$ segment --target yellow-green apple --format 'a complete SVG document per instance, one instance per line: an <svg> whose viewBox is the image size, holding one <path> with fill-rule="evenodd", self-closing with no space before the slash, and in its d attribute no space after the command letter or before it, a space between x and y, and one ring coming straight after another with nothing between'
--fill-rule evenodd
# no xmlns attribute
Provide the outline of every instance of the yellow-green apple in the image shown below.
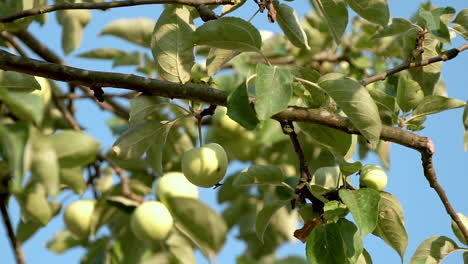
<svg viewBox="0 0 468 264"><path fill-rule="evenodd" d="M184 153L182 160L182 172L191 183L201 187L210 187L220 182L225 175L228 163L227 155L223 147L216 143L211 143L201 147L192 149Z"/></svg>
<svg viewBox="0 0 468 264"><path fill-rule="evenodd" d="M451 226L453 231L456 236L463 244L468 245L468 244L461 231L457 224L452 220ZM457 213L461 221L465 227L466 228L468 228L468 217L461 213Z"/></svg>
<svg viewBox="0 0 468 264"><path fill-rule="evenodd" d="M199 193L197 186L188 181L184 174L180 172L168 172L158 179L155 190L156 192L156 196L163 202L168 197L181 197L198 199Z"/></svg>
<svg viewBox="0 0 468 264"><path fill-rule="evenodd" d="M363 187L368 187L379 191L383 191L385 188L387 184L387 175L384 170L380 166L372 164L368 164L363 167L360 171L360 186Z"/></svg>
<svg viewBox="0 0 468 264"><path fill-rule="evenodd" d="M69 205L65 210L64 215L64 221L66 226L70 232L74 234L78 238L83 239L89 236L91 227L91 221L96 201L94 200L78 200Z"/></svg>
<svg viewBox="0 0 468 264"><path fill-rule="evenodd" d="M173 226L173 219L169 211L166 206L162 203L157 201L146 201L137 207L133 212L131 216L130 222L130 226L132 231L138 239L139 239L150 244L159 242L163 240L167 237L171 230Z"/></svg>

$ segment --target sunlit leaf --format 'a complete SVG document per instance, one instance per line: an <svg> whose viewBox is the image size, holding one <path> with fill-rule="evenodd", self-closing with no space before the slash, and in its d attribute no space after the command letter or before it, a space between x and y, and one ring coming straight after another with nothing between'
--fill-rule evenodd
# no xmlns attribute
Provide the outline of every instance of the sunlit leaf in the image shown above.
<svg viewBox="0 0 468 264"><path fill-rule="evenodd" d="M263 243L263 237L272 217L280 208L288 204L290 202L288 201L277 201L279 202L274 202L263 205L265 206L257 213L255 228L256 226L256 233L259 240Z"/></svg>
<svg viewBox="0 0 468 264"><path fill-rule="evenodd" d="M255 79L255 88L257 100L255 107L259 120L264 120L268 119L273 115L285 109L287 106L292 95L292 85L293 77L290 71L285 69L281 69L276 66L269 66L259 63L261 64L257 64L256 71L257 75Z"/></svg>
<svg viewBox="0 0 468 264"><path fill-rule="evenodd" d="M346 204L352 214L355 221L358 226L360 231L361 237L363 237L373 232L376 227L378 218L378 210L379 206L380 196L379 192L369 188L365 188L357 190L350 190L342 189L339 191L339 195L342 200L344 204Z"/></svg>
<svg viewBox="0 0 468 264"><path fill-rule="evenodd" d="M121 19L115 20L105 26L99 34L102 35L111 35L148 48L150 47L151 40L151 36L156 22L152 19L140 17L141 18Z"/></svg>
<svg viewBox="0 0 468 264"><path fill-rule="evenodd" d="M281 184L285 177L282 171L279 167L272 165L253 165L235 176L236 177L232 185L239 185L260 184Z"/></svg>
<svg viewBox="0 0 468 264"><path fill-rule="evenodd" d="M85 242L81 240L77 240L68 230L61 230L55 234L53 238L48 241L47 240L46 246L48 249L58 254L64 253L67 250L82 244Z"/></svg>
<svg viewBox="0 0 468 264"><path fill-rule="evenodd" d="M314 8L318 12L324 17L330 31L334 39L337 44L341 43L341 39L346 29L348 21L348 13L345 0L310 0Z"/></svg>
<svg viewBox="0 0 468 264"><path fill-rule="evenodd" d="M370 21L371 22L379 24L383 26L387 26L390 16L389 8L386 0L378 0L374 1L360 0L347 0L347 2L352 9L358 14L362 17Z"/></svg>
<svg viewBox="0 0 468 264"><path fill-rule="evenodd" d="M451 239L447 237L443 236L435 236L425 240L419 245L414 254L411 258L409 264L417 264L421 263L430 264L435 263L433 264L439 263L448 255L454 252L459 249L455 242Z"/></svg>
<svg viewBox="0 0 468 264"><path fill-rule="evenodd" d="M457 32L464 38L467 40L468 40L468 8L465 8L458 13L456 17L453 21L452 23L454 23L453 29Z"/></svg>
<svg viewBox="0 0 468 264"><path fill-rule="evenodd" d="M295 10L291 7L284 3L280 3L277 1L273 1L273 4L277 12L276 17L277 21L283 32L286 36L291 42L291 43L300 48L310 49L308 43L307 36L304 30L301 25L297 14Z"/></svg>
<svg viewBox="0 0 468 264"><path fill-rule="evenodd" d="M419 104L414 110L412 114L413 117L417 117L422 116L438 113L446 110L463 107L465 106L465 102L454 98L449 98L441 96L425 96Z"/></svg>
<svg viewBox="0 0 468 264"><path fill-rule="evenodd" d="M86 165L95 160L99 152L100 148L100 143L90 136L85 133L80 131L70 130L65 130L51 136L50 139L54 147L58 157L60 166L68 168Z"/></svg>

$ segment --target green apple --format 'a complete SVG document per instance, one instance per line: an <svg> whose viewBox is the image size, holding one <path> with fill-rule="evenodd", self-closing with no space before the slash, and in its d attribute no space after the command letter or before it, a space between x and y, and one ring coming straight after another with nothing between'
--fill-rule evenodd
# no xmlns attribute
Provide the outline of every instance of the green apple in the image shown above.
<svg viewBox="0 0 468 264"><path fill-rule="evenodd" d="M237 133L238 132L243 132L244 128L238 123L230 118L227 114L227 109L226 107L218 106L216 109L215 113L213 116L213 124L218 127L229 132Z"/></svg>
<svg viewBox="0 0 468 264"><path fill-rule="evenodd" d="M147 201L137 207L133 212L131 216L130 222L130 226L132 231L138 239L151 244L153 243L157 243L166 238L170 232L173 226L173 219L169 211L166 206L162 203L157 201Z"/></svg>
<svg viewBox="0 0 468 264"><path fill-rule="evenodd" d="M201 187L210 187L220 182L225 175L228 163L227 155L223 147L215 143L210 143L203 147L192 149L184 153L182 160L182 172L191 183Z"/></svg>
<svg viewBox="0 0 468 264"><path fill-rule="evenodd" d="M182 197L189 198L198 199L199 195L199 192L197 187L187 180L183 173L179 172L169 172L160 177L158 181L155 189L156 195L160 200L164 202L167 197Z"/></svg>
<svg viewBox="0 0 468 264"><path fill-rule="evenodd" d="M94 200L78 200L69 205L65 210L64 215L64 221L66 226L70 232L74 234L77 238L83 239L89 236L91 227L91 221L96 201Z"/></svg>
<svg viewBox="0 0 468 264"><path fill-rule="evenodd" d="M383 191L385 188L387 184L387 175L385 172L380 166L372 164L368 164L363 167L360 171L360 186L364 187L368 187L379 191Z"/></svg>
<svg viewBox="0 0 468 264"><path fill-rule="evenodd" d="M452 220L451 226L453 231L456 236L463 244L468 245L468 244L463 235L463 234L457 224ZM457 213L463 224L467 229L468 227L468 217L467 217L461 213Z"/></svg>

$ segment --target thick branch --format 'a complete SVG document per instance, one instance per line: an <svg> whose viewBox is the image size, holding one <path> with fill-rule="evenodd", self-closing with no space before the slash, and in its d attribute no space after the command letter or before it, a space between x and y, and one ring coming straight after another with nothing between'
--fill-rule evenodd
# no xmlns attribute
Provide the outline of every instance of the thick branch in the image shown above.
<svg viewBox="0 0 468 264"><path fill-rule="evenodd" d="M364 86L374 82L386 79L389 76L399 72L407 69L425 66L434 63L442 61L446 61L455 58L458 54L458 53L468 49L468 44L465 44L460 47L449 50L442 55L420 61L408 63L408 62L402 64L383 73L378 74L367 78L361 81L361 84Z"/></svg>
<svg viewBox="0 0 468 264"><path fill-rule="evenodd" d="M130 74L125 74L85 70L67 66L19 57L2 50L0 50L0 69L7 70L11 70L28 74L40 76L55 80L69 82L90 87L96 86L101 87L107 87L122 88L163 97L185 99L200 101L214 105L226 105L227 96L227 92L203 86L178 84L164 81L146 78ZM333 114L321 109L308 109L296 107L290 107L271 117L279 121L283 120L309 122L315 123L340 130L350 134L360 134L360 132L354 127L349 119ZM433 151L432 143L428 138L409 132L397 127L383 126L380 137L383 140L392 142L417 150L423 155L429 153L432 157ZM441 187L438 185L435 177L430 184L439 187L435 188L447 211L453 211L447 198ZM453 220L459 225L460 221L456 216L450 214ZM430 170L430 167L424 166L424 170ZM460 224L460 230L464 230Z"/></svg>
<svg viewBox="0 0 468 264"><path fill-rule="evenodd" d="M17 238L14 232L10 217L9 216L6 205L6 199L5 195L2 194L0 198L0 209L4 224L7 231L8 236L13 249L17 264L24 264L25 262L24 255L22 250L20 241Z"/></svg>
<svg viewBox="0 0 468 264"><path fill-rule="evenodd" d="M0 16L0 23L7 23L22 18L41 14L60 10L73 9L92 9L105 10L113 8L133 6L141 5L158 4L179 4L184 5L197 6L202 4L207 5L221 4L223 5L230 4L230 5L234 4L234 0L129 0L125 1L118 1L95 3L63 3L52 5L39 7L30 9L11 15Z"/></svg>

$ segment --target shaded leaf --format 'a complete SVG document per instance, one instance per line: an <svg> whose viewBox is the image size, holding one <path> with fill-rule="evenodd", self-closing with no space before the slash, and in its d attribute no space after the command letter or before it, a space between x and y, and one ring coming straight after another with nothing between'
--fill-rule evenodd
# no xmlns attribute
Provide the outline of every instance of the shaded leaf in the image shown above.
<svg viewBox="0 0 468 264"><path fill-rule="evenodd" d="M61 230L55 234L53 238L48 241L47 240L46 246L48 249L58 254L64 253L67 250L82 244L85 242L81 240L77 240L68 230Z"/></svg>
<svg viewBox="0 0 468 264"><path fill-rule="evenodd" d="M105 26L99 34L100 35L109 35L117 37L128 41L144 47L150 47L151 41L151 36L156 22L152 19L140 17L141 18L121 19L115 20Z"/></svg>
<svg viewBox="0 0 468 264"><path fill-rule="evenodd" d="M257 100L255 107L259 120L264 120L268 119L273 115L285 109L287 106L292 95L292 85L293 77L290 71L285 69L281 69L275 66L269 66L259 63L261 64L257 64L256 71L255 88Z"/></svg>
<svg viewBox="0 0 468 264"><path fill-rule="evenodd" d="M243 84L241 84L229 95L227 101L227 105L228 109L227 114L231 119L237 122L241 125L247 129L252 130L256 127L259 122L256 116L256 114L250 103L248 95L246 86Z"/></svg>
<svg viewBox="0 0 468 264"><path fill-rule="evenodd" d="M387 25L390 17L389 6L388 8L387 0L378 0L374 1L362 0L347 0L348 5L358 14L362 17L371 22L385 26Z"/></svg>
<svg viewBox="0 0 468 264"><path fill-rule="evenodd" d="M194 64L194 55L193 51L194 45L193 38L194 30L194 26L189 8L185 6L176 6L166 7L156 23L151 39L151 47L154 58L158 67L158 72L163 79L172 82L185 83L189 81L191 76L191 69Z"/></svg>
<svg viewBox="0 0 468 264"><path fill-rule="evenodd" d="M153 96L141 94L136 97L130 100L130 111L129 123L134 126L149 120L159 120L162 118L161 113L163 107L167 107L169 104L166 99L157 96Z"/></svg>
<svg viewBox="0 0 468 264"><path fill-rule="evenodd" d="M100 143L92 137L85 133L80 131L70 130L64 130L51 136L50 139L54 147L58 157L60 166L64 168L68 168L86 165L90 163L95 160L99 152L100 148Z"/></svg>
<svg viewBox="0 0 468 264"><path fill-rule="evenodd" d="M414 109L422 101L424 97L424 93L419 84L415 81L411 79L404 77L400 77L398 82L397 95L397 102L400 107L404 112L408 112Z"/></svg>
<svg viewBox="0 0 468 264"><path fill-rule="evenodd" d="M206 62L206 67L208 76L212 76L222 69L223 64L224 65L233 58L239 54L239 52L237 51L218 48L211 48L208 54Z"/></svg>
<svg viewBox="0 0 468 264"><path fill-rule="evenodd" d="M381 198L379 204L379 213L378 220L376 228L373 233L375 235L381 238L386 243L390 246L399 254L402 261L407 247L408 241L408 236L406 230L404 226L404 219L403 210L400 203L397 198L389 193L381 192Z"/></svg>
<svg viewBox="0 0 468 264"><path fill-rule="evenodd" d="M41 86L37 80L34 76L16 72L12 71L6 71L0 70L0 87L12 91L31 92L35 90L41 90Z"/></svg>
<svg viewBox="0 0 468 264"><path fill-rule="evenodd" d="M419 12L419 17L421 17L424 21L426 25L426 28L430 31L432 35L440 41L448 45L451 45L450 34L446 25L442 22L440 17L444 11L444 9L435 9L431 11L428 11L424 9L420 9ZM452 8L451 8L454 13L456 11ZM439 14L435 13L438 11Z"/></svg>
<svg viewBox="0 0 468 264"><path fill-rule="evenodd" d="M241 51L250 51L259 52L261 48L262 42L261 36L258 30L250 23L240 18L232 17L222 17L218 19L209 21L196 29L195 34L195 45L206 45L223 49Z"/></svg>
<svg viewBox="0 0 468 264"><path fill-rule="evenodd" d="M300 23L298 16L295 10L291 7L284 3L280 3L277 1L273 1L273 4L277 12L276 17L277 21L283 32L290 41L294 45L300 48L310 49L307 38L306 34Z"/></svg>
<svg viewBox="0 0 468 264"><path fill-rule="evenodd" d="M377 106L365 88L355 81L340 74L332 73L321 77L318 84L330 95L365 138L375 147L379 141L382 126Z"/></svg>
<svg viewBox="0 0 468 264"><path fill-rule="evenodd" d="M321 14L324 17L332 36L337 44L339 44L344 33L348 22L348 13L345 0L310 0L315 10Z"/></svg>
<svg viewBox="0 0 468 264"><path fill-rule="evenodd" d="M85 58L100 59L107 59L111 60L115 58L116 57L120 57L126 54L128 52L119 49L113 48L99 48L91 50L90 51L78 54L77 57Z"/></svg>
<svg viewBox="0 0 468 264"><path fill-rule="evenodd" d="M235 176L234 180L233 185L240 185L261 184L281 184L285 177L282 171L279 167L272 165L252 165L252 166L244 170Z"/></svg>
<svg viewBox="0 0 468 264"><path fill-rule="evenodd" d="M207 251L212 254L220 251L223 247L228 229L223 217L208 206L200 201L195 199L179 197L169 197L167 200L167 206L176 221L185 232L189 234L190 238L196 241L197 246L200 246L202 251Z"/></svg>
<svg viewBox="0 0 468 264"><path fill-rule="evenodd" d="M30 162L30 157L29 153L30 149L29 137L30 133L30 128L28 124L19 122L6 125L0 122L0 146L6 154L6 158L8 162L10 172L13 179L12 191L17 192L21 190L25 171L29 166Z"/></svg>
<svg viewBox="0 0 468 264"><path fill-rule="evenodd" d="M454 23L453 29L461 35L466 40L468 40L468 8L465 8L458 13L456 17L452 22L453 23Z"/></svg>
<svg viewBox="0 0 468 264"><path fill-rule="evenodd" d="M397 35L403 34L405 32L413 28L417 29L417 25L406 19L402 18L393 18L391 24L387 25L385 25L383 29L377 32L373 37L374 38L379 38Z"/></svg>
<svg viewBox="0 0 468 264"><path fill-rule="evenodd" d="M325 204L323 208L324 209L323 218L329 222L336 222L340 219L345 217L349 212L349 210L346 206L346 205L338 201L332 201L325 203Z"/></svg>
<svg viewBox="0 0 468 264"><path fill-rule="evenodd" d="M299 126L307 135L311 137L314 142L319 145L330 149L339 154L343 156L347 156L348 151L352 146L352 139L353 135L331 128L316 124L309 123L303 122L298 122Z"/></svg>
<svg viewBox="0 0 468 264"><path fill-rule="evenodd" d="M258 239L263 243L263 240L264 234L269 224L271 219L276 212L282 207L288 204L290 202L288 201L276 201L278 202L274 202L267 204L264 205L264 206L257 215L256 220L255 226Z"/></svg>
<svg viewBox="0 0 468 264"><path fill-rule="evenodd" d="M45 105L43 98L39 95L32 92L8 91L4 88L0 86L0 100L9 108L13 115L22 120L27 121L31 121L37 124L41 123L44 115Z"/></svg>
<svg viewBox="0 0 468 264"><path fill-rule="evenodd" d="M358 226L360 231L361 237L363 237L373 232L376 227L378 218L378 210L379 206L380 196L379 192L370 188L365 188L357 190L349 190L343 189L339 190L339 195L342 200L344 204L346 204L352 214L355 221Z"/></svg>
<svg viewBox="0 0 468 264"><path fill-rule="evenodd" d="M306 255L309 263L355 263L363 251L362 242L358 231L355 225L351 222L343 218L335 223L331 223L315 227L307 239L306 250Z"/></svg>

